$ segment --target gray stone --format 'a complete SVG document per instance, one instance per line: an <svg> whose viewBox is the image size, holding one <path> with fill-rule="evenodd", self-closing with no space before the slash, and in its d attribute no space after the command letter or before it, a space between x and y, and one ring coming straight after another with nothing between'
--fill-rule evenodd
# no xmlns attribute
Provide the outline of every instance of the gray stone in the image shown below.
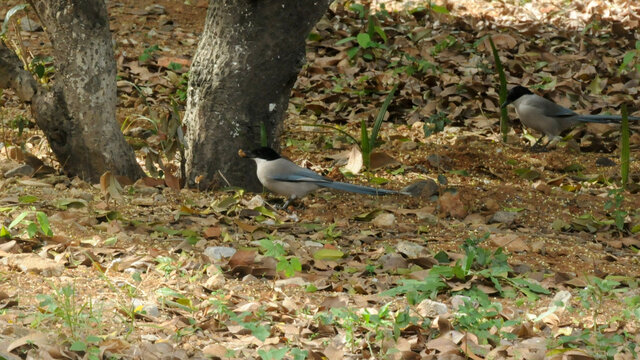
<svg viewBox="0 0 640 360"><path fill-rule="evenodd" d="M405 269L409 267L409 263L405 258L398 254L393 253L391 254L384 254L380 257L379 262L385 270L390 269Z"/></svg>
<svg viewBox="0 0 640 360"><path fill-rule="evenodd" d="M439 219L436 215L432 214L425 214L421 220L425 223L429 225L437 225L439 221Z"/></svg>
<svg viewBox="0 0 640 360"><path fill-rule="evenodd" d="M90 193L83 191L79 189L71 188L70 193L71 197L76 198L78 198L86 201L89 202L93 201L93 195Z"/></svg>
<svg viewBox="0 0 640 360"><path fill-rule="evenodd" d="M424 250L425 252L425 247L415 243L407 241L402 241L398 243L396 247L398 252L403 254L410 258L417 258Z"/></svg>
<svg viewBox="0 0 640 360"><path fill-rule="evenodd" d="M153 5L148 6L145 8L145 12L149 15L161 15L166 13L165 7L161 5L157 4L153 4Z"/></svg>
<svg viewBox="0 0 640 360"><path fill-rule="evenodd" d="M382 213L374 218L372 221L372 224L379 227L391 227L395 222L395 217L393 214L389 213Z"/></svg>
<svg viewBox="0 0 640 360"><path fill-rule="evenodd" d="M434 168L448 170L449 168L450 158L436 154L432 154L427 157L427 159L428 163Z"/></svg>
<svg viewBox="0 0 640 360"><path fill-rule="evenodd" d="M212 261L218 261L224 258L229 258L235 254L237 250L235 248L218 246L209 247L204 250L204 255L208 256Z"/></svg>
<svg viewBox="0 0 640 360"><path fill-rule="evenodd" d="M19 176L30 176L34 173L34 169L29 165L27 164L23 164L5 172L4 176L7 178Z"/></svg>
<svg viewBox="0 0 640 360"><path fill-rule="evenodd" d="M425 317L434 318L440 315L446 314L449 310L446 304L439 302L434 301L427 299L425 299L416 306L416 310L421 316Z"/></svg>
<svg viewBox="0 0 640 360"><path fill-rule="evenodd" d="M51 277L55 276L58 277L62 275L65 266L50 259L41 257L36 254L30 253L26 253L24 254L9 254L4 260L6 265L11 268L17 268L26 273L29 272L39 274L45 277Z"/></svg>
<svg viewBox="0 0 640 360"><path fill-rule="evenodd" d="M454 295L451 299L451 305L454 310L454 311L458 311L459 308L465 304L465 302L470 302L474 307L478 305L477 301L473 300L471 297L460 295Z"/></svg>
<svg viewBox="0 0 640 360"><path fill-rule="evenodd" d="M20 22L20 26L22 31L29 32L33 32L42 31L42 26L36 21L31 19L26 16L19 20Z"/></svg>
<svg viewBox="0 0 640 360"><path fill-rule="evenodd" d="M156 305L152 303L148 303L140 299L134 298L132 301L133 308L137 308L142 307L142 312L143 312L147 315L154 317L159 317L160 315L159 309L158 309L157 305Z"/></svg>
<svg viewBox="0 0 640 360"><path fill-rule="evenodd" d="M410 194L415 197L420 196L425 198L429 198L435 194L439 193L439 186L434 180L430 179L420 180L410 184L401 190L402 192L406 192Z"/></svg>
<svg viewBox="0 0 640 360"><path fill-rule="evenodd" d="M418 147L418 143L412 141L408 141L406 142L402 142L400 146L400 149L404 151L410 151L414 150Z"/></svg>
<svg viewBox="0 0 640 360"><path fill-rule="evenodd" d="M308 248L321 248L325 246L322 243L314 241L308 240L304 242L304 246Z"/></svg>
<svg viewBox="0 0 640 360"><path fill-rule="evenodd" d="M293 277L291 278L283 279L275 281L275 285L276 287L295 286L306 286L309 284L307 281L300 277Z"/></svg>
<svg viewBox="0 0 640 360"><path fill-rule="evenodd" d="M208 278L204 285L206 288L211 290L222 289L226 283L226 279L222 273L217 273Z"/></svg>
<svg viewBox="0 0 640 360"><path fill-rule="evenodd" d="M496 211L498 212L494 213L489 222L490 223L501 223L506 225L510 225L514 223L518 216L518 213L514 212L502 211Z"/></svg>

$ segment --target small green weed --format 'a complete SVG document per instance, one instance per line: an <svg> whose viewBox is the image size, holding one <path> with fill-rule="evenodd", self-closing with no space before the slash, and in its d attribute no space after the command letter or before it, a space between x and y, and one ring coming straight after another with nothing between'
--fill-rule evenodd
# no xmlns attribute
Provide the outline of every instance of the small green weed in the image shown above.
<svg viewBox="0 0 640 360"><path fill-rule="evenodd" d="M617 229L622 232L625 230L625 222L629 212L623 210L624 193L624 189L620 188L616 189L609 190L608 195L608 199L605 204L604 209L610 212L610 214Z"/></svg>
<svg viewBox="0 0 640 360"><path fill-rule="evenodd" d="M286 346L279 348L272 348L268 350L261 349L257 351L262 360L277 360L284 359L285 355L289 354L290 358L294 360L303 360L307 358L308 354L308 350L302 350L298 348L291 348Z"/></svg>
<svg viewBox="0 0 640 360"><path fill-rule="evenodd" d="M95 335L95 332L101 330L102 323L102 313L93 307L91 300L84 302L78 298L75 285L67 284L58 289L52 285L53 290L53 294L41 294L36 296L42 311L37 314L31 326L35 328L39 328L50 322L61 323L68 332L64 332L62 335L70 341L70 350L85 353L89 359L99 359L99 349L98 344L102 341L101 337Z"/></svg>
<svg viewBox="0 0 640 360"><path fill-rule="evenodd" d="M427 277L422 280L403 279L401 286L385 291L382 295L394 296L400 294L406 294L409 303L415 304L427 298L433 298L440 292L450 287L442 280L455 281L466 281L473 277L491 282L500 295L509 298L515 297L514 289L525 295L530 299L534 300L538 298L537 294L551 294L548 290L537 284L526 279L509 277L512 268L507 261L508 257L500 247L494 251L477 246L489 237L489 233L480 238L472 237L466 239L462 247L465 252L464 259L455 262L452 266L435 265L431 268Z"/></svg>
<svg viewBox="0 0 640 360"><path fill-rule="evenodd" d="M446 112L439 112L432 115L425 121L423 128L424 133L427 138L434 133L438 133L443 131L446 125L450 124L452 122L448 118Z"/></svg>
<svg viewBox="0 0 640 360"><path fill-rule="evenodd" d="M18 225L24 225L25 227L23 231L27 234L29 238L33 238L38 234L46 236L53 236L53 232L50 226L48 217L45 212L35 210L35 207L31 207L31 210L24 211L17 216L9 225L6 229L3 225L0 231L0 236L5 237L11 237L10 232L12 229ZM28 219L30 216L35 218L35 220Z"/></svg>
<svg viewBox="0 0 640 360"><path fill-rule="evenodd" d="M153 53L160 50L159 46L157 44L149 47L145 49L141 55L139 56L139 60L142 64L143 63L147 61L152 57Z"/></svg>
<svg viewBox="0 0 640 360"><path fill-rule="evenodd" d="M302 269L300 261L297 257L286 257L286 251L282 244L276 242L271 239L263 239L259 241L260 245L264 252L264 255L272 257L277 260L276 271L285 273L285 277L290 277L301 271Z"/></svg>
<svg viewBox="0 0 640 360"><path fill-rule="evenodd" d="M261 324L261 320L266 317L264 309L252 312L247 311L237 314L228 307L226 299L222 300L224 298L224 294L220 294L219 298L210 298L208 301L212 306L210 313L220 321L224 321L228 319L234 322L248 330L251 331L251 334L263 342L270 334L270 328Z"/></svg>
<svg viewBox="0 0 640 360"><path fill-rule="evenodd" d="M354 59L356 55L361 54L362 58L369 61L373 60L376 57L377 49L388 49L385 45L387 41L387 37L381 24L379 18L385 16L385 12L379 12L376 14L369 14L369 7L361 4L352 4L350 9L358 13L361 20L362 19L367 18L366 31L362 31L355 36L351 36L338 41L335 45L340 45L355 41L355 46L348 50L347 51L349 59Z"/></svg>

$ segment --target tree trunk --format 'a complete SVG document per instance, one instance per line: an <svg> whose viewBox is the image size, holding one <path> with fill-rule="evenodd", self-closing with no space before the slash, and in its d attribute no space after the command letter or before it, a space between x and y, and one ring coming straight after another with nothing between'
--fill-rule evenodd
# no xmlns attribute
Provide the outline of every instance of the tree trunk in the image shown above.
<svg viewBox="0 0 640 360"><path fill-rule="evenodd" d="M0 78L8 70L14 80L0 80L0 86L8 85L14 88L23 101L30 102L36 122L45 134L55 155L66 173L95 183L106 170L135 179L145 175L136 161L134 152L126 142L119 128L115 115L117 101L116 90L116 67L106 8L104 0L30 0L30 4L34 8L51 39L55 61L56 73L52 90L47 90L38 86L32 76L24 71L18 59L4 45L0 46Z"/></svg>
<svg viewBox="0 0 640 360"><path fill-rule="evenodd" d="M281 130L281 123L288 104L291 89L304 62L306 36L328 7L330 0L210 0L209 7L204 30L191 67L187 105L183 122L187 125L186 140L186 175L188 184L194 185L197 178L203 179L198 183L200 189L223 184L220 174L233 185L253 190L262 189L256 177L253 162L239 159L236 151L241 148L253 148L260 145L261 123L265 126L270 144L275 145Z"/></svg>

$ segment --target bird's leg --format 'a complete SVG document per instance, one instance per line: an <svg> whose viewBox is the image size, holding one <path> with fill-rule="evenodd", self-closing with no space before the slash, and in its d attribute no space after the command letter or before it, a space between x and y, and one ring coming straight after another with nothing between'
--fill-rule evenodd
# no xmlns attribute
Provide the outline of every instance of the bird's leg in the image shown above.
<svg viewBox="0 0 640 360"><path fill-rule="evenodd" d="M538 138L536 142L532 145L532 148L537 146L542 140L545 137L544 133L542 136Z"/></svg>
<svg viewBox="0 0 640 360"><path fill-rule="evenodd" d="M548 151L547 145L548 145L550 141L543 145L540 144L542 139L545 138L545 137L544 133L530 148L532 152L544 152Z"/></svg>
<svg viewBox="0 0 640 360"><path fill-rule="evenodd" d="M287 209L291 202L295 200L296 198L295 194L294 196L293 194L283 205L281 208L285 210L287 210Z"/></svg>

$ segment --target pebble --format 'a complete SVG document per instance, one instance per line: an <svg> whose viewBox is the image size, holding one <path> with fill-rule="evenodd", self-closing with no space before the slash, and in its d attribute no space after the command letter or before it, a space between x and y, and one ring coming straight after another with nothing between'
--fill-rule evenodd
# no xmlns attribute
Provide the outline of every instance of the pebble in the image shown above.
<svg viewBox="0 0 640 360"><path fill-rule="evenodd" d="M30 176L34 173L34 169L29 165L27 164L23 164L5 172L4 176L7 178L19 176L21 177L24 176Z"/></svg>
<svg viewBox="0 0 640 360"><path fill-rule="evenodd" d="M229 258L235 254L237 250L235 248L219 246L214 246L212 247L207 247L204 251L204 255L208 256L212 261L218 261L224 258Z"/></svg>
<svg viewBox="0 0 640 360"><path fill-rule="evenodd" d="M392 227L395 222L395 217L393 214L389 213L382 213L374 218L372 221L372 224L379 227Z"/></svg>
<svg viewBox="0 0 640 360"><path fill-rule="evenodd" d="M512 225L518 216L518 213L514 212L502 211L497 211L497 212L493 214L493 215L489 221L489 223L501 223L507 225Z"/></svg>
<svg viewBox="0 0 640 360"><path fill-rule="evenodd" d="M434 318L440 315L446 314L449 311L447 305L443 303L430 300L431 299L425 299L416 306L416 310L421 316L425 317Z"/></svg>

